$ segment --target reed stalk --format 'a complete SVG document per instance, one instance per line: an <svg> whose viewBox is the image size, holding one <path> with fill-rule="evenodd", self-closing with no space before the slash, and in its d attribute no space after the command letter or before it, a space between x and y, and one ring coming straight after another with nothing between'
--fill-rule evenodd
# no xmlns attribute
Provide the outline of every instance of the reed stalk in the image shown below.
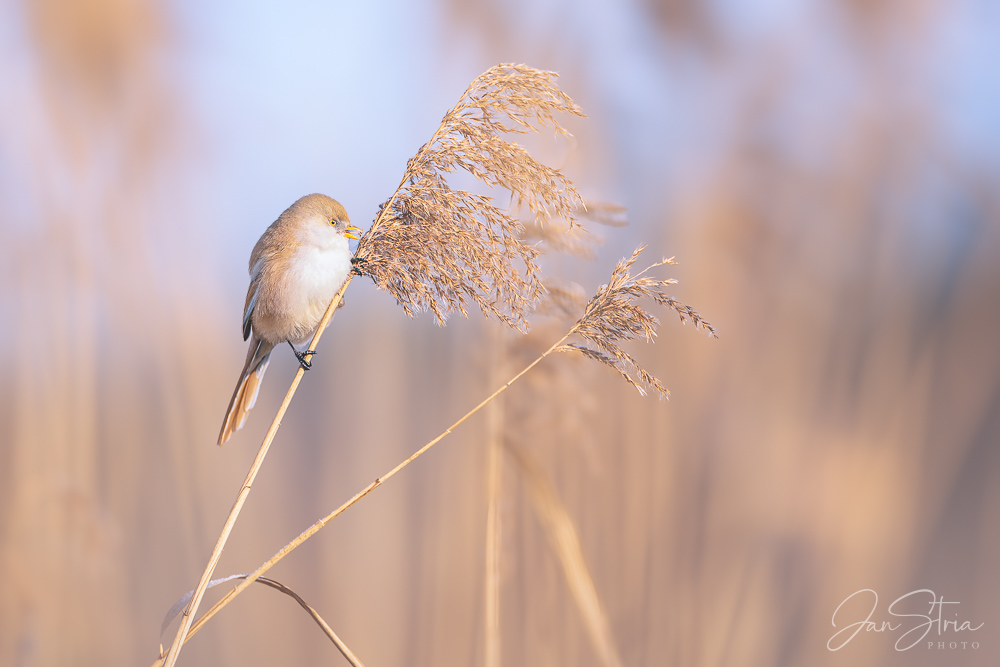
<svg viewBox="0 0 1000 667"><path fill-rule="evenodd" d="M175 664L184 643L190 632L192 622L227 543L230 535L276 434L282 419L306 370L300 365L282 402L265 436L238 494L189 604L183 613L176 635L162 663L166 667L171 667ZM334 297L327 309L307 349L315 350L323 333L331 320L351 280L351 274Z"/></svg>

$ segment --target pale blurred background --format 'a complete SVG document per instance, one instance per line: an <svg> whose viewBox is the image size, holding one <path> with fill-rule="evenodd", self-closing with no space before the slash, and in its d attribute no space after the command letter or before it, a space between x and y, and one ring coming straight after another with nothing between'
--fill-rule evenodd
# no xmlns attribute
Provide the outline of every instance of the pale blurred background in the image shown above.
<svg viewBox="0 0 1000 667"><path fill-rule="evenodd" d="M647 261L676 254L676 295L719 327L714 341L666 316L657 344L630 348L673 392L669 403L641 397L608 369L567 357L548 361L503 402L504 438L539 460L573 519L623 665L994 665L1000 652L1000 127L1000 6L990 0L910 0L519 2L198 3L185 0L6 0L0 11L0 401L0 665L147 665L156 657L162 615L197 580L259 442L295 370L292 354L279 349L248 427L221 450L213 444L246 349L240 335L247 257L260 232L295 198L317 190L338 198L363 228L395 187L406 162L473 78L498 61L560 71L560 84L590 115L570 122L572 142L533 141L540 155L566 170L587 198L628 206L630 227L608 230L595 261L550 261L549 267L593 292L621 256L648 242ZM490 390L500 362L513 369L528 347L559 336L551 329L492 353L499 336L477 315L440 329L427 316L411 321L367 280L356 280L297 395L217 572L246 572L457 418ZM479 416L270 571L315 606L368 665L483 665L487 420ZM508 457L501 496L501 646L504 665L601 665L516 467ZM185 648L180 665L342 664L340 656L293 601L257 586L221 613ZM898 633L863 633L837 653L826 649L837 604L865 587L881 596L873 621L882 622L892 599L921 588L962 604L946 611L983 629L927 639L978 642L980 648L893 650Z"/></svg>

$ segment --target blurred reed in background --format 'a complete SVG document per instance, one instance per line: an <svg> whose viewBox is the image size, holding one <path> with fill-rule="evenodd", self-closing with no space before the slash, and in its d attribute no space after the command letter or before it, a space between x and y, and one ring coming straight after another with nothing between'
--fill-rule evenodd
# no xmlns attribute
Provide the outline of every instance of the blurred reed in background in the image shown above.
<svg viewBox="0 0 1000 667"><path fill-rule="evenodd" d="M721 338L711 343L668 320L656 345L628 348L673 391L670 403L640 398L610 370L563 354L507 394L492 435L526 454L570 518L623 665L989 665L1000 624L998 449L1000 403L1000 213L995 135L978 137L956 85L994 85L976 58L957 58L952 26L996 25L996 13L973 3L824 0L783 21L687 1L635 3L588 21L556 11L516 15L502 3L444 3L451 32L473 36L479 52L438 51L441 61L520 61L554 70L591 118L572 124L579 146L566 166L584 194L626 202L631 227L611 231L591 266L553 258L550 269L593 290L640 240L656 255L677 255L677 294L718 325ZM184 195L204 176L192 103L169 64L182 49L167 4L101 0L65 4L48 1L4 4L4 97L0 119L0 303L3 309L0 418L0 663L17 665L144 664L153 658L161 616L197 575L264 426L263 418L223 454L211 445L240 354L237 293L222 285L213 251L199 243L215 222ZM368 286L354 285L324 347L349 346L351 354L320 353L218 572L245 572L491 390L497 365L511 365L547 340L544 326L490 354L495 335L480 321L412 322ZM273 575L308 599L367 664L480 664L484 657L487 421L474 422L284 563ZM530 478L507 456L498 496L499 634L503 664L601 665L533 499ZM961 601L961 617L984 623L981 652L893 651L891 638L863 636L839 653L827 652L831 613L847 595L869 586L887 602L918 587ZM264 589L239 599L184 651L186 664L298 663L340 659L294 605ZM281 211L260 211L255 235ZM277 406L278 381L257 407ZM271 372L292 374L288 358Z"/></svg>

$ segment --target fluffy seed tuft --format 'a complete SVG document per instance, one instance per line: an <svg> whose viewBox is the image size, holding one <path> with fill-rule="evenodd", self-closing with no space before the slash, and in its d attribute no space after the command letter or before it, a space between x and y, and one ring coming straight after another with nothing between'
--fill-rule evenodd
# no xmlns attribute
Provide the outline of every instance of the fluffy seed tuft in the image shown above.
<svg viewBox="0 0 1000 667"><path fill-rule="evenodd" d="M705 330L712 336L717 336L714 327L689 306L683 304L665 293L665 289L677 281L670 279L657 279L644 275L657 266L675 264L672 258L655 263L633 276L628 272L645 248L641 246L635 250L630 258L621 260L612 273L609 283L601 286L587 305L583 316L569 331L595 347L577 343L568 343L559 348L564 351L575 350L616 370L644 396L651 387L662 399L670 394L656 377L647 372L635 359L621 348L619 343L638 338L650 341L655 337L658 320L637 302L647 298L662 306L675 311L683 322L691 321L695 327Z"/></svg>
<svg viewBox="0 0 1000 667"><path fill-rule="evenodd" d="M446 114L431 140L409 161L398 190L381 207L373 224L359 244L356 267L393 295L409 315L430 310L441 324L454 310L466 315L469 302L516 329L526 330L527 316L544 290L536 263L537 249L522 238L523 226L488 197L450 188L445 175L461 168L489 186L509 191L512 204L526 207L538 225L558 216L574 226L574 213L583 203L571 182L559 171L537 162L524 148L501 135L535 132L547 127L559 134L568 134L555 117L560 113L583 115L579 107L555 85L556 73L537 70L523 65L501 64L488 70L471 84L455 107Z"/></svg>

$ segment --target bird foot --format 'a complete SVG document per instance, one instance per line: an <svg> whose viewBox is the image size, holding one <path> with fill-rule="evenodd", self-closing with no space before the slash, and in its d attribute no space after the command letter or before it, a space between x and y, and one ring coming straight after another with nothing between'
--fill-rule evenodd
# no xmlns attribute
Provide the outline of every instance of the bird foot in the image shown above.
<svg viewBox="0 0 1000 667"><path fill-rule="evenodd" d="M302 352L293 349L295 355L299 362L302 369L306 371L310 370L312 366L311 360L306 360L305 356L318 354L315 350L306 350Z"/></svg>

